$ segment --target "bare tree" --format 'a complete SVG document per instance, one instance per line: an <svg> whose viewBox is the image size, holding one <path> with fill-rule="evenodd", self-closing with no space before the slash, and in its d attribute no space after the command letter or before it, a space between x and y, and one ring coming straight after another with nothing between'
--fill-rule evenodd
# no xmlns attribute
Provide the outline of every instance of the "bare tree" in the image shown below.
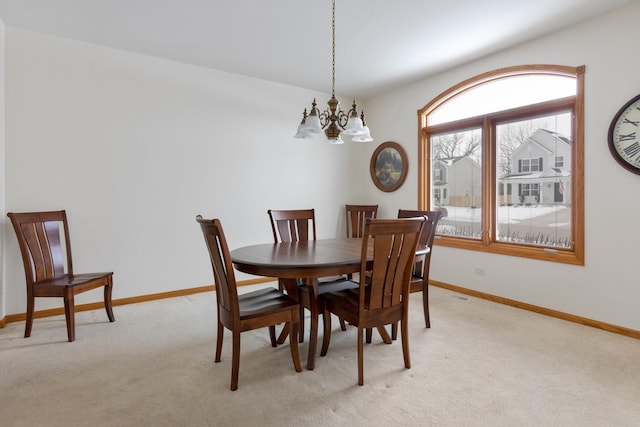
<svg viewBox="0 0 640 427"><path fill-rule="evenodd" d="M432 138L432 154L435 159L443 159L468 156L479 159L479 149L481 145L480 133L476 131L469 131L465 132L460 132L437 135Z"/></svg>

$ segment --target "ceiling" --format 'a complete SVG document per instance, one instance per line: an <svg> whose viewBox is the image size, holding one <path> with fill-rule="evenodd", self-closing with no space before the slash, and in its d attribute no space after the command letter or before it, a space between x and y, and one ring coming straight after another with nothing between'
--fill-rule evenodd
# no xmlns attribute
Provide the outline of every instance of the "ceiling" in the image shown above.
<svg viewBox="0 0 640 427"><path fill-rule="evenodd" d="M325 92L331 92L331 0L325 0L51 0L0 0L0 15L5 25L178 61ZM395 0L336 0L336 95L365 98L392 88L554 31L640 0Z"/></svg>

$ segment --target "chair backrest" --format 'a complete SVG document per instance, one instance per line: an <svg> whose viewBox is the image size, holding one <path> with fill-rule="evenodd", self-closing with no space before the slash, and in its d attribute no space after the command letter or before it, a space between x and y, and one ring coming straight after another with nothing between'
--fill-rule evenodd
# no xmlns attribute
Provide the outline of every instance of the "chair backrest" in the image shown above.
<svg viewBox="0 0 640 427"><path fill-rule="evenodd" d="M433 246L433 241L435 236L437 224L442 215L440 211L409 210L400 209L398 212L398 218L426 217L427 219L420 238L420 244L424 245L430 248Z"/></svg>
<svg viewBox="0 0 640 427"><path fill-rule="evenodd" d="M316 240L316 235L315 216L314 209L304 209L300 210L268 210L273 232L274 242L290 242L312 240Z"/></svg>
<svg viewBox="0 0 640 427"><path fill-rule="evenodd" d="M216 291L216 296L220 317L223 324L228 325L230 321L239 320L239 307L236 281L229 251L221 222L217 219L205 219L199 215L195 218L201 227L210 257L213 272Z"/></svg>
<svg viewBox="0 0 640 427"><path fill-rule="evenodd" d="M68 225L66 211L57 211L14 213L7 213L15 230L22 256L27 284L32 284L36 282L64 276L66 267L66 273L73 277L73 270ZM63 231L64 241L61 237L61 227Z"/></svg>
<svg viewBox="0 0 640 427"><path fill-rule="evenodd" d="M346 204L346 232L347 238L360 238L364 236L364 225L366 219L375 219L377 214L378 205L356 205Z"/></svg>
<svg viewBox="0 0 640 427"><path fill-rule="evenodd" d="M421 231L425 222L425 218L411 218L407 219L377 219L365 221L365 234L363 242L360 277L364 277L369 270L370 280L360 282L360 304L359 309L361 316L365 310L370 311L398 306L404 302L408 303L407 299L416 249ZM373 266L367 267L368 252L373 247Z"/></svg>

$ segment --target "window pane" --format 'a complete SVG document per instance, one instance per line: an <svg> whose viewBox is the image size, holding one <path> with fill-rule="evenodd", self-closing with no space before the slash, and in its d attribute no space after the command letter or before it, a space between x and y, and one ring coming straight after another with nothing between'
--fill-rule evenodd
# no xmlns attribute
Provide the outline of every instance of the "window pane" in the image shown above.
<svg viewBox="0 0 640 427"><path fill-rule="evenodd" d="M570 191L572 187L571 164L572 141L571 128L571 115L568 111L555 114L498 124L496 128L497 148L497 169L496 226L497 232L496 239L500 241L556 247L571 247L571 198ZM508 189L501 193L500 188Z"/></svg>
<svg viewBox="0 0 640 427"><path fill-rule="evenodd" d="M552 75L526 75L506 78L485 83L459 94L448 100L429 114L427 124L432 125L449 122L469 117L473 117L510 109L518 107L576 95L576 89L575 78Z"/></svg>
<svg viewBox="0 0 640 427"><path fill-rule="evenodd" d="M482 198L481 130L477 128L453 133L447 133L432 135L430 139L432 181L431 206L446 209L446 216L440 219L437 231L439 234L481 239Z"/></svg>

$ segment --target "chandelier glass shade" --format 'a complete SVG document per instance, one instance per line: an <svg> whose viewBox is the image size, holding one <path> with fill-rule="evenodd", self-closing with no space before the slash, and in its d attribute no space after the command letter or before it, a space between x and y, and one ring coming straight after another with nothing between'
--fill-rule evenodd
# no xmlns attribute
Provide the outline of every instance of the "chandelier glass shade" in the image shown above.
<svg viewBox="0 0 640 427"><path fill-rule="evenodd" d="M326 141L332 144L340 144L344 143L343 137L348 138L355 142L370 142L374 140L371 137L369 129L365 122L364 112L358 113L355 99L351 108L347 113L339 108L339 102L335 96L335 0L332 3L332 94L331 98L328 102L328 108L321 112L317 107L316 100L314 97L309 113L304 109L302 120L294 137L302 139L310 139L323 134Z"/></svg>

